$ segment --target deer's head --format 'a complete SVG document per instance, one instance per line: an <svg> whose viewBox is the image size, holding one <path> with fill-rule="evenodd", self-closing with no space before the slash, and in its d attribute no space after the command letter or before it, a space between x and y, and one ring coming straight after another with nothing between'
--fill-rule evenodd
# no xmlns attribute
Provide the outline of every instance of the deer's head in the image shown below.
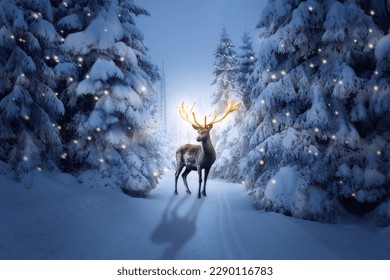
<svg viewBox="0 0 390 280"><path fill-rule="evenodd" d="M205 127L206 128L195 126L197 125L192 125L192 126L196 131L197 129L197 134L198 134L196 139L198 142L202 142L208 138L209 136L210 138L210 130L212 129L213 125L211 124Z"/></svg>
<svg viewBox="0 0 390 280"><path fill-rule="evenodd" d="M238 109L240 103L233 104L232 99L229 99L226 106L223 114L217 117L216 111L214 112L214 116L211 122L207 122L207 116L204 117L204 124L199 123L193 110L196 103L195 101L190 108L184 105L183 101L179 107L178 106L180 116L182 119L190 123L195 130L197 130L198 135L196 141L201 142L210 137L210 131L215 123L219 122L226 118L230 113ZM192 119L191 121L190 115L192 115Z"/></svg>

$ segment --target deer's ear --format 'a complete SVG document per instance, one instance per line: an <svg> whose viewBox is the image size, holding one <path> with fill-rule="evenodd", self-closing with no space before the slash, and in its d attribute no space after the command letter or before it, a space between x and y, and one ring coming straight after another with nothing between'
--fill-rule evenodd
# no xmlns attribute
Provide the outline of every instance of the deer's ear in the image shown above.
<svg viewBox="0 0 390 280"><path fill-rule="evenodd" d="M207 130L209 131L213 128L213 124L211 124L207 126Z"/></svg>
<svg viewBox="0 0 390 280"><path fill-rule="evenodd" d="M195 130L199 130L199 127L198 126L192 125L192 126Z"/></svg>

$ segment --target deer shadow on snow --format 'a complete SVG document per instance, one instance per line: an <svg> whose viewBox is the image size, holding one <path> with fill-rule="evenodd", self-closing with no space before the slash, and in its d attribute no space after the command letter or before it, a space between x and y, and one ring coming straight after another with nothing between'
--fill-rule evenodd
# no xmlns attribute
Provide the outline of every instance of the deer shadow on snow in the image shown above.
<svg viewBox="0 0 390 280"><path fill-rule="evenodd" d="M204 200L192 199L193 201L191 205L189 200L192 197L186 194L182 199L178 200L174 203L174 199L178 196L173 195L167 205L162 215L160 222L152 234L151 241L157 244L167 244L167 246L164 250L161 259L175 259L177 254L194 236L197 230L197 218Z"/></svg>

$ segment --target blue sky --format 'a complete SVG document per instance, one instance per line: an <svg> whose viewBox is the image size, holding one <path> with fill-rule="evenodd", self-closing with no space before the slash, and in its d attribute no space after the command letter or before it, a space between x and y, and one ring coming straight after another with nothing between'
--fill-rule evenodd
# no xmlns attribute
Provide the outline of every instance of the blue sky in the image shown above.
<svg viewBox="0 0 390 280"><path fill-rule="evenodd" d="M135 3L149 11L151 17L136 17L136 23L144 33L146 46L150 49L149 53L154 63L161 65L164 60L166 77L168 111L174 113L177 104L182 100L190 102L197 100L200 107L207 107L210 102L210 96L213 90L211 86L214 58L213 54L216 48L222 28L225 27L237 49L241 42L241 37L244 31L247 31L255 37L257 33L255 27L260 18L262 10L268 1L264 0L190 0L136 0Z"/></svg>

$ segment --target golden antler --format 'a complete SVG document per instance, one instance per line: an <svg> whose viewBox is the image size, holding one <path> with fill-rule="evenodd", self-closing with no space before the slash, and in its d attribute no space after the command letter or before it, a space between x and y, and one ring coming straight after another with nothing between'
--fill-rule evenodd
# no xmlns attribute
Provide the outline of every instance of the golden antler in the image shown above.
<svg viewBox="0 0 390 280"><path fill-rule="evenodd" d="M229 99L225 108L223 115L222 115L217 118L216 112L214 113L214 117L212 121L208 124L208 126L212 124L214 124L221 121L226 118L229 114L235 111L239 108L240 102L235 104L233 104L233 100L231 99Z"/></svg>
<svg viewBox="0 0 390 280"><path fill-rule="evenodd" d="M193 102L193 103L190 110L188 106L185 108L184 104L184 100L178 108L180 117L184 120L195 126L202 127L197 121L195 115L194 111L193 113L192 111L196 103L197 102ZM191 121L189 117L190 114L192 114L194 119L194 121Z"/></svg>
<svg viewBox="0 0 390 280"><path fill-rule="evenodd" d="M230 113L238 109L240 104L240 103L233 104L233 100L229 99L225 108L223 115L217 118L217 116L216 112L214 112L214 116L212 121L208 123L205 115L204 120L204 125L202 125L197 121L195 113L193 111L194 105L195 107L196 102L193 102L193 103L190 109L187 105L187 107L185 107L184 102L184 100L178 108L179 110L179 114L182 119L190 123L191 125L199 127L204 129L209 127L209 126L221 121L227 117ZM193 121L189 119L191 113L193 117Z"/></svg>

